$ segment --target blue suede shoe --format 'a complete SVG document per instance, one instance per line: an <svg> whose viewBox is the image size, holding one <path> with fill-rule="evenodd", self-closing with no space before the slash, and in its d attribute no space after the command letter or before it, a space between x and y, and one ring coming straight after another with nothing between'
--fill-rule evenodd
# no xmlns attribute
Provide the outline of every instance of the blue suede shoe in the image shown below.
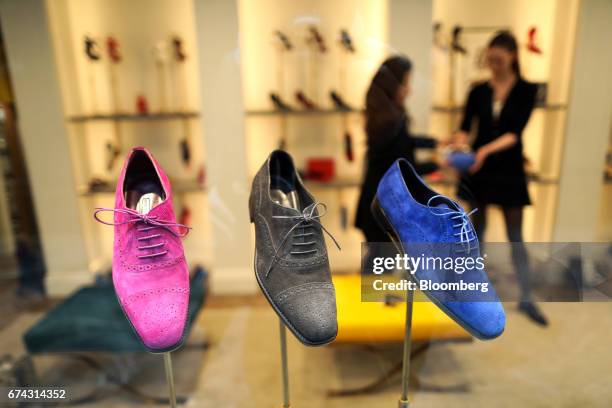
<svg viewBox="0 0 612 408"><path fill-rule="evenodd" d="M391 166L378 185L376 197L372 204L372 210L375 218L404 254L415 259L427 260L429 266L412 268L411 278L428 297L449 316L474 336L483 340L496 338L503 332L505 325L505 311L484 269L484 260L480 256L479 243L469 217L470 213L466 213L458 203L431 190L419 176L407 160L399 159ZM466 269L467 258L473 258L472 268Z"/></svg>

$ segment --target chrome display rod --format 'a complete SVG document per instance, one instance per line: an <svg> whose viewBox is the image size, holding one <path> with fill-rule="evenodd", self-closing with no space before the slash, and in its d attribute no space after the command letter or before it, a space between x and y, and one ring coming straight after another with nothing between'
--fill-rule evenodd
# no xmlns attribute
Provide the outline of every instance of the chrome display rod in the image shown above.
<svg viewBox="0 0 612 408"><path fill-rule="evenodd" d="M163 353L166 378L168 384L169 392L169 402L171 408L176 408L177 404L176 403L176 395L174 379L173 373L172 362L170 352Z"/></svg>
<svg viewBox="0 0 612 408"><path fill-rule="evenodd" d="M402 378L402 391L401 396L398 402L398 408L409 408L409 402L408 398L409 388L410 364L412 339L411 338L412 313L413 307L413 290L407 290L406 299L406 312L405 331L403 355Z"/></svg>
<svg viewBox="0 0 612 408"><path fill-rule="evenodd" d="M283 403L282 408L290 408L289 388L288 365L287 353L286 340L286 329L284 323L279 319L280 345L282 369L283 393Z"/></svg>

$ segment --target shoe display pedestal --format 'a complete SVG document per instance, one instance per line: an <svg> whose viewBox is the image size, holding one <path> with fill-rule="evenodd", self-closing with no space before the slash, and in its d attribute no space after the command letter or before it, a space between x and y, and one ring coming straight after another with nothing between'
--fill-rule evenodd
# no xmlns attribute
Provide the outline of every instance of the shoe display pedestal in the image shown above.
<svg viewBox="0 0 612 408"><path fill-rule="evenodd" d="M176 394L174 378L172 365L171 352L164 352L163 355L165 372L169 390L169 402L171 408L176 408L177 404L176 403Z"/></svg>
<svg viewBox="0 0 612 408"><path fill-rule="evenodd" d="M282 379L283 383L283 404L280 406L283 408L290 408L289 388L288 367L287 351L286 340L286 329L284 323L279 319L280 350L281 354Z"/></svg>
<svg viewBox="0 0 612 408"><path fill-rule="evenodd" d="M411 336L412 320L413 299L414 293L412 290L407 290L406 297L406 320L405 325L404 348L403 353L402 376L402 392L398 404L398 408L409 408L408 392L410 371L410 364L412 340Z"/></svg>

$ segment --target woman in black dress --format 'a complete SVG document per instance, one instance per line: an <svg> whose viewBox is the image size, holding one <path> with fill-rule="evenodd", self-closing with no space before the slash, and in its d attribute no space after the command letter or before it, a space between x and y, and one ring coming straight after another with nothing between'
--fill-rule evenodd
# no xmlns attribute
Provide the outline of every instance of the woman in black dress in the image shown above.
<svg viewBox="0 0 612 408"><path fill-rule="evenodd" d="M519 309L536 322L543 325L547 324L546 319L531 300L527 252L523 244L522 231L523 207L530 204L523 154L522 132L528 121L535 104L536 87L524 80L521 76L519 67L517 42L512 34L504 31L497 34L489 43L486 57L488 66L491 72L491 79L472 88L468 97L460 130L455 136L455 143L466 144L473 124L477 122L476 137L471 146L475 154L475 163L461 179L458 195L479 210L474 215L474 225L480 241L484 242L487 206L492 204L501 206L504 216L508 239L512 243L512 258L518 276L522 294Z"/></svg>
<svg viewBox="0 0 612 408"><path fill-rule="evenodd" d="M410 134L408 125L409 119L404 106L404 102L409 93L409 84L412 65L408 58L400 56L395 56L385 60L374 76L366 95L366 129L367 141L366 168L359 199L355 223L356 227L362 230L368 242L389 242L386 234L378 225L371 214L370 205L375 196L378 183L394 161L400 158L406 158L414 165L418 173L423 174L436 170L437 166L434 162L415 163L415 148L436 148L436 139L415 136Z"/></svg>

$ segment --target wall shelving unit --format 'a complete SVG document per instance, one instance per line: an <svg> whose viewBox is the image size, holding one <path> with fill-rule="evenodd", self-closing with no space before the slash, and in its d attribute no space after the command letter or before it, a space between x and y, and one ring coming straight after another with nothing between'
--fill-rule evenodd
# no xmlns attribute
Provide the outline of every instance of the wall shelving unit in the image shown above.
<svg viewBox="0 0 612 408"><path fill-rule="evenodd" d="M183 209L189 209L191 232L184 242L187 259L193 264L211 262L207 191L204 186L204 147L201 135L202 119L197 91L198 77L193 1L185 0L174 2L154 0L145 8L130 2L98 0L83 2L76 0L63 0L49 4L49 13L66 115L66 124L72 155L74 180L90 273L108 271L112 261L113 229L94 222L91 215L94 207L113 207L115 184L127 151L134 146L144 146L151 150L171 179L174 196L174 207L178 219ZM92 62L85 54L83 42L86 35L95 40L100 60ZM112 62L106 43L108 35L118 40L121 59L117 64ZM173 58L172 39L176 36L182 39L186 59L180 62ZM142 95L147 99L148 113L136 113L136 98ZM185 162L181 142L189 146L190 160ZM113 159L108 145L117 150L117 157ZM136 17L140 23L136 26L132 23Z"/></svg>

